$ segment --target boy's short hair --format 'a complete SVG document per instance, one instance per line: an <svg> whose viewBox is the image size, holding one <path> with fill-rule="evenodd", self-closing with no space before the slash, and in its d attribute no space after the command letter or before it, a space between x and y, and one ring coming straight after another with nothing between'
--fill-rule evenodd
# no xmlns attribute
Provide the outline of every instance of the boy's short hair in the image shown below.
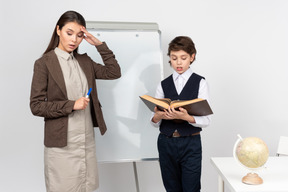
<svg viewBox="0 0 288 192"><path fill-rule="evenodd" d="M178 36L174 38L169 44L168 50L168 54L166 55L170 56L171 51L178 51L182 50L186 52L191 56L192 54L196 54L195 55L193 62L195 60L197 51L196 50L195 45L191 38L186 36Z"/></svg>

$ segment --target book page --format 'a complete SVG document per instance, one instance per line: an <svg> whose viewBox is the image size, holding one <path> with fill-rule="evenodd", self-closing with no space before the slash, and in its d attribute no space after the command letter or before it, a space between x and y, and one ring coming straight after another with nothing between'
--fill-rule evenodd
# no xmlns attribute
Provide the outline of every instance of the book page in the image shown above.
<svg viewBox="0 0 288 192"><path fill-rule="evenodd" d="M187 105L198 102L204 100L200 98L196 98L198 99L188 100L177 100L171 101L170 107L178 108L179 107Z"/></svg>

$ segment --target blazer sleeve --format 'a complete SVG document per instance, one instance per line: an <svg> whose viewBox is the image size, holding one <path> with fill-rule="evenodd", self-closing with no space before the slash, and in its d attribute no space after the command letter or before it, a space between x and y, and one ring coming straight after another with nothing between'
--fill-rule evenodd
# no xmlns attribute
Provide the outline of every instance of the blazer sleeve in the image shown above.
<svg viewBox="0 0 288 192"><path fill-rule="evenodd" d="M105 42L102 42L104 43L96 47L104 63L104 65L99 64L91 60L93 63L93 67L96 80L97 79L116 79L121 77L121 70L117 60L116 61L114 53L110 50Z"/></svg>
<svg viewBox="0 0 288 192"><path fill-rule="evenodd" d="M75 101L68 100L63 93L59 91L59 88L51 77L43 59L40 59L35 62L34 66L34 70L31 87L30 100L30 108L33 115L48 118L57 118L67 116L72 113ZM53 92L54 98L48 98L48 91ZM56 98L55 95L59 95Z"/></svg>

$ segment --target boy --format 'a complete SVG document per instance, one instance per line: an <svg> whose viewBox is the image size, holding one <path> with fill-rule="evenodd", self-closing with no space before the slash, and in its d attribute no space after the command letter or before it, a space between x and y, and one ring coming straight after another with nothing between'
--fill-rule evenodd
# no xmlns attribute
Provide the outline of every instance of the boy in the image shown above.
<svg viewBox="0 0 288 192"><path fill-rule="evenodd" d="M164 111L160 111L155 106L154 115L151 121L154 126L160 126L160 133L158 139L158 145L159 159L162 177L163 182L167 192L200 192L201 186L200 182L201 176L201 170L202 150L200 132L202 129L210 124L210 116L190 116L184 108L180 108L177 110L170 108ZM162 81L157 88L155 98L169 98L172 100L189 100L199 98L209 100L208 90L208 86L205 78L193 72L190 67L195 59L196 53L195 45L189 37L183 36L178 36L170 42L168 50L169 62L174 70L173 74Z"/></svg>

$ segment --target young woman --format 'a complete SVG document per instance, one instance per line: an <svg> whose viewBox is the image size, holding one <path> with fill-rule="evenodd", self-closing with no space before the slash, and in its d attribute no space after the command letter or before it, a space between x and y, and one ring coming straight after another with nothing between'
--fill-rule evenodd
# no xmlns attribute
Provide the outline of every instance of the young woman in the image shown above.
<svg viewBox="0 0 288 192"><path fill-rule="evenodd" d="M97 164L95 150L94 130L93 127L99 127L101 134L105 134L106 127L98 98L95 79L118 79L121 75L120 68L113 53L107 46L105 42L102 42L87 31L85 21L82 15L74 11L66 11L59 19L56 25L49 45L42 57L37 60L34 65L34 71L31 88L30 107L33 114L37 116L44 117L45 125L44 142L45 148L44 152L45 174L46 188L48 192L90 192L98 189L98 183ZM81 55L76 52L83 39L95 47L102 57L104 65L96 63L86 54ZM86 97L87 93L90 88L92 88L90 96Z"/></svg>
<svg viewBox="0 0 288 192"><path fill-rule="evenodd" d="M160 165L163 182L167 192L200 192L201 186L200 182L201 176L201 170L202 150L200 132L202 129L210 124L210 116L190 116L184 108L179 108L179 111L173 108L163 111L158 110L155 106L155 112L152 121L153 125L160 127L160 133L158 139L158 148ZM208 86L205 78L193 72L190 66L196 58L196 51L195 46L191 38L184 36L180 36L175 38L170 42L168 50L168 55L170 58L170 65L174 70L173 74L162 81L157 88L155 98L169 98L172 100L191 100L196 98L209 99Z"/></svg>

